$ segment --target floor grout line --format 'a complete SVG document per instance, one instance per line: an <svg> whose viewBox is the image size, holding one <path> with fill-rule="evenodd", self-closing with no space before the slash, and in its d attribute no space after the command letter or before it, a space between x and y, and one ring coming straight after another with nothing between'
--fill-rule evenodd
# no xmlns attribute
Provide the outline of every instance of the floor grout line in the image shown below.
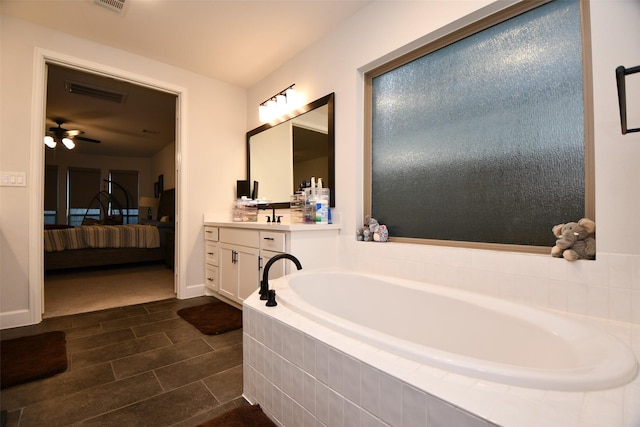
<svg viewBox="0 0 640 427"><path fill-rule="evenodd" d="M202 374L207 376L169 390L163 385L157 370L169 368L162 374L171 375L172 369L169 367L182 363L192 362L193 366L197 369L198 364L193 362L199 357L216 352L226 347L233 346L242 346L242 335L231 335L226 339L210 342L207 337L195 329L189 330L189 324L178 316L169 318L164 320L178 320L185 325L176 328L172 322L167 325L168 329L162 329L161 321L155 321L148 323L144 322L139 325L125 327L121 329L105 330L105 326L110 320L100 320L94 323L74 322L74 320L98 313L105 312L101 310L97 312L70 315L68 320L61 318L44 319L39 327L22 330L29 334L41 332L50 325L67 323L68 327L54 328L66 330L81 328L86 328L90 332L85 335L78 329L80 336L68 341L87 339L88 346L80 351L68 352L69 368L67 373L75 373L75 377L68 377L73 381L82 384L84 375L89 375L95 372L102 372L103 378L99 384L87 377L86 388L68 389L69 393L64 392L65 402L76 401L78 405L88 404L93 405L100 405L94 400L82 404L86 392L97 388L111 385L111 390L118 390L117 382L140 375L153 375L154 382L147 376L149 385L153 383L160 392L136 401L97 415L93 415L76 423L80 423L101 416L106 416L105 420L108 422L109 416L105 415L131 406L162 395L167 393L171 393L184 387L198 383L202 384L205 388L201 390L202 396L211 395L211 402L217 402L214 406L197 410L197 413L190 414L186 419L178 422L171 422L175 425L188 425L189 420L204 416L205 414L214 413L216 409L222 405L233 403L242 400L242 389L236 389L239 379L231 381L212 381L207 385L206 379L225 373L232 375L226 371L242 366L241 355L237 362L237 366L231 367L217 373L209 375L208 368L203 367ZM157 335L156 339L162 339L162 346L139 352L135 351L127 355L76 368L78 361L77 356L90 351L99 351L109 345L119 345L117 340L103 345L97 340L97 347L91 347L91 337L122 330L131 330L130 336L119 343L134 341ZM187 353L187 357L140 372L136 372L134 375L118 379L114 362L139 355L149 354L156 350L169 350L168 356L172 354L170 348L173 347L179 350L180 344L194 340L203 340L207 347L200 347L205 352L191 355ZM46 419L46 412L40 411L55 411L61 408L47 406L46 401L54 402L54 398L63 396L54 392L44 400L35 400L26 395L23 406L12 410L7 427L20 427L25 421L25 410L30 407L38 413L31 412L27 418ZM175 298L156 302L139 304L147 314L138 314L138 316L146 316L164 311L176 312L181 308L208 301L210 297L197 297L191 300L179 300ZM139 326L155 325L159 329L150 334L139 336L134 329ZM113 321L135 317L126 312L129 307L124 307L114 312ZM49 393L48 388L56 389L56 382L46 382L46 388L38 389L36 380L36 388L25 388L25 393L29 390L36 390L36 393ZM132 415L124 411L117 414L118 419ZM153 419L154 413L136 415ZM226 402L221 402L218 396L230 396ZM8 397L12 389L3 389L3 399L6 391ZM108 362L108 367L99 368L98 366ZM140 405L147 411L151 405ZM83 371L81 369L93 367L97 369ZM63 378L59 384L63 384L67 382ZM183 404L189 405L189 398ZM159 310L155 312L154 305ZM122 382L123 387L128 383ZM166 307L157 307L161 305L166 305ZM100 406L96 406L98 413ZM174 384L180 384L179 380ZM176 402L177 406L182 403ZM171 384L170 376L168 377Z"/></svg>

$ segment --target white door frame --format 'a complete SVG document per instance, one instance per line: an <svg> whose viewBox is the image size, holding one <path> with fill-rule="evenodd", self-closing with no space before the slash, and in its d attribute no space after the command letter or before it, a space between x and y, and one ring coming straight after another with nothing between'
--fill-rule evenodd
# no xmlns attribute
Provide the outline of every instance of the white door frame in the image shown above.
<svg viewBox="0 0 640 427"><path fill-rule="evenodd" d="M186 110L186 88L120 69L45 49L36 48L34 63L34 77L32 97L32 103L30 183L32 189L30 193L29 224L29 316L31 325L41 322L44 309L44 244L43 240L44 220L43 216L44 196L44 172L43 125L46 121L46 104L47 64L55 64L91 73L103 75L176 95L177 99L176 108L175 179L176 196L175 207L175 246L174 285L178 298L186 294L186 274L182 272L180 252L180 216L182 199L180 188L182 171L181 164L182 143L185 139L186 128L182 125Z"/></svg>

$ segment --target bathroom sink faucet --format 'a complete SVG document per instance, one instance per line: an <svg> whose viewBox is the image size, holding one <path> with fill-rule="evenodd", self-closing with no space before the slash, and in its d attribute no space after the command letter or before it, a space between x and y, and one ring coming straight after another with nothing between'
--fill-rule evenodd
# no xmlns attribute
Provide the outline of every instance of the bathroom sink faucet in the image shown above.
<svg viewBox="0 0 640 427"><path fill-rule="evenodd" d="M274 256L267 262L264 268L262 282L261 280L260 290L261 300L268 300L266 306L273 306L277 305L275 298L275 290L269 290L269 282L268 284L269 271L274 262L278 261L280 259L288 259L292 261L297 266L297 270L301 270L302 266L299 260L294 256L290 254L286 253L282 253Z"/></svg>
<svg viewBox="0 0 640 427"><path fill-rule="evenodd" d="M266 210L270 208L272 209L272 213L271 217L267 216L267 222L270 223L276 223L276 222L280 223L281 221L281 216L276 216L276 207L268 204L261 204L263 205L259 205L259 209Z"/></svg>

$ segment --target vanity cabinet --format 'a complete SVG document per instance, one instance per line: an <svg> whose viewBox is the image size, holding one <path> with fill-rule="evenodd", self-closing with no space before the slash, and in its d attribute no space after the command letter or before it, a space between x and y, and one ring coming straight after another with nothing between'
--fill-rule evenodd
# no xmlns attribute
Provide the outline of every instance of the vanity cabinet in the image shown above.
<svg viewBox="0 0 640 427"><path fill-rule="evenodd" d="M280 253L289 253L297 257L305 269L336 266L339 229L338 225L301 225L222 222L205 222L206 270L206 289L234 302L240 304L259 287L265 265L273 257ZM287 260L272 264L268 278L272 280L296 270L295 265ZM214 228L215 232L207 233Z"/></svg>
<svg viewBox="0 0 640 427"><path fill-rule="evenodd" d="M219 230L217 227L205 226L205 287L214 292L218 292L219 288Z"/></svg>

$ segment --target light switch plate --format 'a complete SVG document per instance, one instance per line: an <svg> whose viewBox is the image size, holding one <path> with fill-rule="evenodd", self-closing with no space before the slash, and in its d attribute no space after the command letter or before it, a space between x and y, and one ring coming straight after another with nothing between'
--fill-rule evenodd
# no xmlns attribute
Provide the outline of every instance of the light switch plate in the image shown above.
<svg viewBox="0 0 640 427"><path fill-rule="evenodd" d="M26 172L12 172L2 171L0 174L0 186L22 187L26 187Z"/></svg>

